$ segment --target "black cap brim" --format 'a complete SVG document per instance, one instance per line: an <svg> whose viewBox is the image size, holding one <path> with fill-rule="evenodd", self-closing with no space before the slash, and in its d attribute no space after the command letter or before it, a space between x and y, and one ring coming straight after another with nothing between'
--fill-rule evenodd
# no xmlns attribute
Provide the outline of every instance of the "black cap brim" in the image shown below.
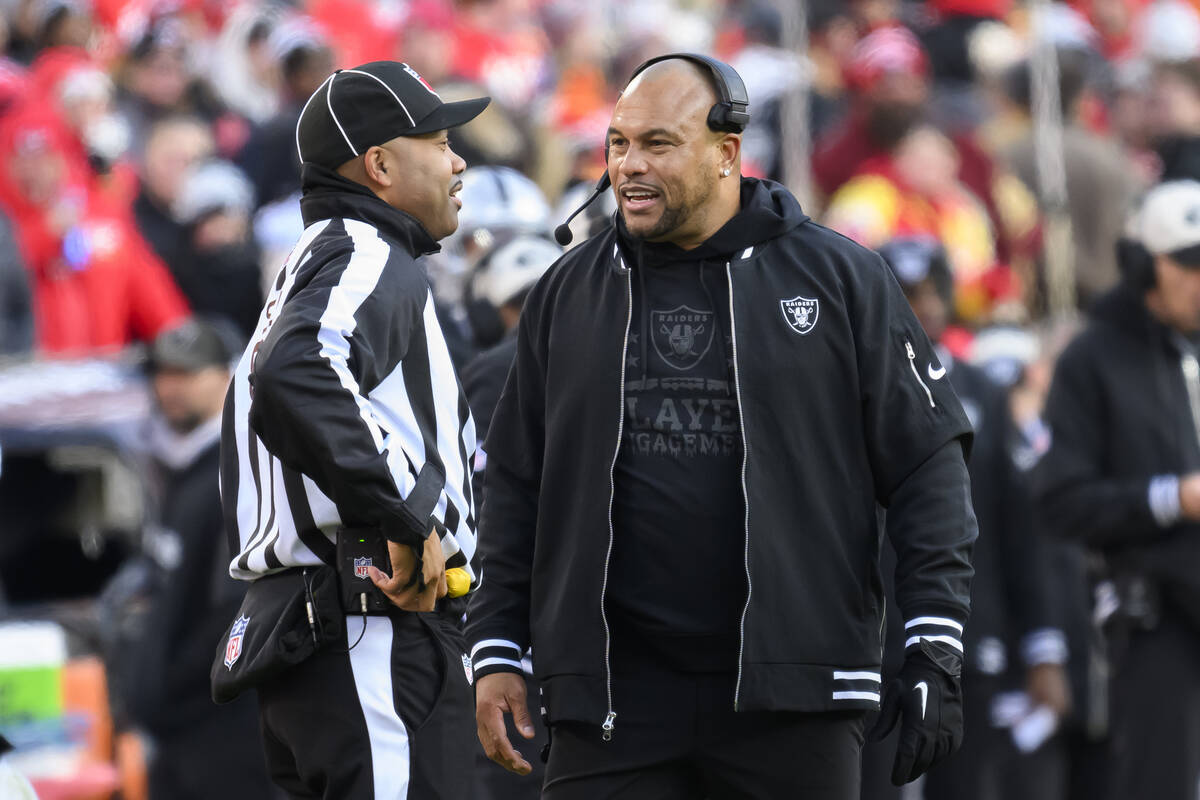
<svg viewBox="0 0 1200 800"><path fill-rule="evenodd" d="M408 136L426 134L442 130L458 127L469 122L479 115L490 103L491 97L484 97L448 103L444 103L423 119L414 127L405 130L397 135Z"/></svg>
<svg viewBox="0 0 1200 800"><path fill-rule="evenodd" d="M1183 267L1190 269L1196 269L1200 268L1200 243L1189 247L1174 251L1168 254L1170 258Z"/></svg>

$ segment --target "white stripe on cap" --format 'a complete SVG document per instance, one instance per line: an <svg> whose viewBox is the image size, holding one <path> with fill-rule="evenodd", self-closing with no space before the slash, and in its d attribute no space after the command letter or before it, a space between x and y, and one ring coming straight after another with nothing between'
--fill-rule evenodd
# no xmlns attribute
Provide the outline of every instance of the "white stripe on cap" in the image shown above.
<svg viewBox="0 0 1200 800"><path fill-rule="evenodd" d="M332 118L354 156L357 157L359 154L341 125L332 107L331 99L334 83L334 78L340 73L336 72L330 76L328 90L326 94L327 106Z"/></svg>
<svg viewBox="0 0 1200 800"><path fill-rule="evenodd" d="M346 69L342 72L357 74L366 76L380 83L393 97L400 106L408 118L410 125L415 127L415 122L413 118L405 105L391 88L380 78L370 73L354 69Z"/></svg>
<svg viewBox="0 0 1200 800"><path fill-rule="evenodd" d="M298 119L296 127L296 146L299 159L301 163L305 162L300 143L300 126L309 105L325 86L335 76L332 73L313 93L305 103Z"/></svg>

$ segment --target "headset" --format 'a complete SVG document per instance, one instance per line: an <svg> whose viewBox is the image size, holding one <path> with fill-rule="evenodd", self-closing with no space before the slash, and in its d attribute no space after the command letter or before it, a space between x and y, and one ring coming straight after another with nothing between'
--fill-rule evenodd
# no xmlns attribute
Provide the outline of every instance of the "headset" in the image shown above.
<svg viewBox="0 0 1200 800"><path fill-rule="evenodd" d="M706 69L711 76L713 85L719 96L718 102L711 107L707 119L707 125L713 131L742 134L750 120L748 95L742 78L730 65L711 57L700 54L687 52L678 52L657 56L644 62L633 71L630 82L652 65L667 60L677 59L690 61Z"/></svg>
<svg viewBox="0 0 1200 800"><path fill-rule="evenodd" d="M710 109L707 118L707 125L712 131L739 134L745 130L750 120L748 95L743 80L733 67L712 57L690 52L677 52L657 56L644 62L635 69L630 78L630 82L652 65L662 61L675 59L686 60L703 67L711 77L711 82L718 95L718 101ZM607 170L597 183L592 193L554 232L554 237L560 245L565 247L574 239L568 224L597 197L611 186ZM606 142L605 149L605 162L608 163L608 146Z"/></svg>

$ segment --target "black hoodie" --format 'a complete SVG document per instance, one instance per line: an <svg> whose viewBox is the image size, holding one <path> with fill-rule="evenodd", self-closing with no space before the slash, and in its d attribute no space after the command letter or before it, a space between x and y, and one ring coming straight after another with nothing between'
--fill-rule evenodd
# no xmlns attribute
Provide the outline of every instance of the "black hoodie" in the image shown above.
<svg viewBox="0 0 1200 800"><path fill-rule="evenodd" d="M713 299L728 305L731 358L741 449L733 495L724 490L716 503L741 501L737 561L720 566L747 579L735 611L739 623L735 709L816 711L876 708L879 701L882 605L878 557L881 540L879 506L888 507L888 532L898 551L897 593L914 647L923 635L958 645L968 612L969 558L976 531L963 455L971 429L930 345L887 267L877 255L810 221L787 190L770 182L744 179L740 214L686 260L720 263L725 286ZM530 643L549 718L593 721L612 735L621 698L612 696L613 611L641 589L612 580L618 481L626 418L626 383L641 376L627 371L636 284L670 253L668 248L639 249L611 227L562 257L531 291L519 325L517 356L488 435L487 497L480 524L485 577L470 607L468 625L475 676L520 669L520 655ZM689 531L672 526L667 564L691 565ZM679 577L693 594L712 590L687 574ZM694 335L670 325L666 345Z"/></svg>
<svg viewBox="0 0 1200 800"><path fill-rule="evenodd" d="M1198 344L1170 330L1150 314L1139 291L1128 279L1095 304L1090 325L1070 344L1058 361L1045 412L1053 443L1034 470L1035 499L1054 532L1080 540L1103 554L1115 577L1138 575L1154 579L1168 605L1189 613L1200 627L1200 526L1179 517L1176 477L1200 470L1200 440L1186 378L1189 354L1194 365Z"/></svg>

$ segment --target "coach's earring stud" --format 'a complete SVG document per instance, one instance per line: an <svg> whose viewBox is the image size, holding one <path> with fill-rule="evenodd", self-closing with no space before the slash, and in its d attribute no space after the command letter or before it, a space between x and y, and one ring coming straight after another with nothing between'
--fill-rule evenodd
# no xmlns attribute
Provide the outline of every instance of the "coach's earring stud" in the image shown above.
<svg viewBox="0 0 1200 800"><path fill-rule="evenodd" d="M722 172L722 176L728 177L730 174L730 170L729 168L725 168Z"/></svg>

